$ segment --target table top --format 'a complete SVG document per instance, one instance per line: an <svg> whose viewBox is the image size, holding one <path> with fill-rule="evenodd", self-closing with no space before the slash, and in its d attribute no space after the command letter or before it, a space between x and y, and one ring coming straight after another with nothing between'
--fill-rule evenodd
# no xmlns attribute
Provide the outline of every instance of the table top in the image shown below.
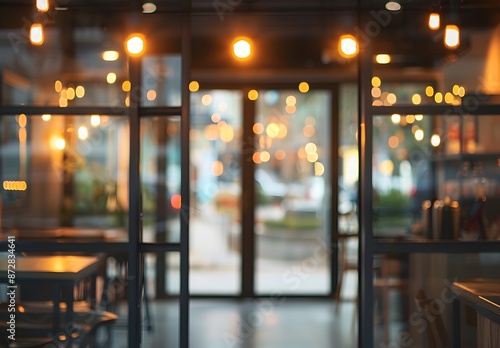
<svg viewBox="0 0 500 348"><path fill-rule="evenodd" d="M58 280L77 281L92 274L98 270L100 258L96 256L82 256L78 255L72 256L46 256L30 255L28 256L16 255L15 262L15 276L16 282L26 280ZM7 281L8 258L7 253L0 254L0 283Z"/></svg>
<svg viewBox="0 0 500 348"><path fill-rule="evenodd" d="M121 228L91 228L69 227L14 227L2 226L0 229L0 234L4 240L8 236L15 236L16 240L30 240L53 241L99 242L126 242L128 238L128 232Z"/></svg>
<svg viewBox="0 0 500 348"><path fill-rule="evenodd" d="M453 283L452 288L453 291L457 296L485 309L497 316L500 317L500 279L489 279L479 278L477 279L473 279L462 281L457 281Z"/></svg>

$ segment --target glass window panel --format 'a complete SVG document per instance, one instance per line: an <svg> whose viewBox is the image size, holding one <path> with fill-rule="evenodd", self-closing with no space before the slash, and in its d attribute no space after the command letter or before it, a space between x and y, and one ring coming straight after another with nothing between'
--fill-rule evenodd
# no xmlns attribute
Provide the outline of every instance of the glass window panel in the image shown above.
<svg viewBox="0 0 500 348"><path fill-rule="evenodd" d="M374 262L374 276L373 280L374 290L374 346L378 347L383 346L426 347L431 346L431 340L439 339L442 343L437 346L446 346L445 342L451 343L454 331L459 329L462 346L476 346L477 330L477 315L474 308L461 305L459 313L454 312L452 307L453 295L452 285L454 281L465 281L473 279L480 279L497 281L499 255L482 253L476 254L433 254L414 253L401 255L375 255ZM459 315L460 327L453 326L453 320Z"/></svg>
<svg viewBox="0 0 500 348"><path fill-rule="evenodd" d="M437 116L423 115L417 119L416 115L374 116L373 159L373 190L374 235L382 237L425 238L436 240L495 240L499 239L498 222L500 217L495 208L499 200L499 192L500 173L499 166L500 154L489 145L497 127L497 116L489 115L473 116L441 115Z"/></svg>
<svg viewBox="0 0 500 348"><path fill-rule="evenodd" d="M13 233L18 234L19 239L43 238L68 240L79 238L83 240L126 241L129 234L125 233L128 217L128 165L129 161L128 140L128 121L124 118L101 115L86 116L28 115L21 114L14 116L3 116L0 120L0 129L2 141L0 148L1 159L2 205L2 225Z"/></svg>
<svg viewBox="0 0 500 348"><path fill-rule="evenodd" d="M191 182L190 232L191 272L191 293L238 294L241 290L240 272L241 262L241 177L242 116L242 95L241 91L216 90L201 90L191 94L191 128L190 132Z"/></svg>
<svg viewBox="0 0 500 348"><path fill-rule="evenodd" d="M365 39L369 36L374 48L372 91L373 104L377 106L405 104L412 105L448 105L453 106L464 105L466 113L474 112L479 102L486 103L498 103L500 92L500 72L498 65L500 38L500 27L497 18L492 14L497 11L491 11L491 17L485 16L483 21L474 20L476 12L461 11L459 27L460 35L460 43L458 47L452 48L445 47L443 39L446 26L454 14L444 8L441 12L441 27L438 31L427 28L429 12L417 11L409 18L404 15L405 11L394 13L373 11L371 26L367 25L366 30L377 30L377 35L373 36L373 32L363 32ZM378 55L387 53L391 59L387 64L381 64ZM413 35L417 29L420 35ZM394 94L388 98L389 92ZM396 31L402 35L395 35ZM489 11L483 10L483 14Z"/></svg>
<svg viewBox="0 0 500 348"><path fill-rule="evenodd" d="M305 94L295 91L260 90L256 104L256 122L253 128L256 142L256 151L253 156L256 167L255 171L256 199L255 215L256 259L256 280L255 291L259 294L273 292L323 294L330 292L329 251L322 248L329 240L328 226L329 192L331 183L329 181L330 136L329 129L331 109L330 93L323 91L312 91Z"/></svg>
<svg viewBox="0 0 500 348"><path fill-rule="evenodd" d="M54 15L53 24L44 26L45 40L42 46L33 46L26 36L29 28L0 30L0 72L2 92L1 101L3 105L25 105L78 106L100 105L121 107L126 105L127 92L123 89L123 82L128 81L127 56L123 50L123 35L120 31L108 30L97 26L81 27L69 24L59 12L51 10L50 15ZM115 51L118 56L115 61L104 61L103 51ZM20 28L24 22L19 21Z"/></svg>
<svg viewBox="0 0 500 348"><path fill-rule="evenodd" d="M148 56L143 58L142 79L142 105L147 106L181 106L181 55L162 55L160 56Z"/></svg>
<svg viewBox="0 0 500 348"><path fill-rule="evenodd" d="M183 211L180 192L181 176L180 117L150 117L141 119L141 158L142 206L144 215L143 226L143 242L180 242L180 221Z"/></svg>

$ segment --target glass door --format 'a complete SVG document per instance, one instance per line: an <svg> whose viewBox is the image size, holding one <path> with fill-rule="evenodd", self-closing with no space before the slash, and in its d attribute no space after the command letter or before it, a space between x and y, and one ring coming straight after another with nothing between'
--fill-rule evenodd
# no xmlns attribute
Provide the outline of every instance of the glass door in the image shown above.
<svg viewBox="0 0 500 348"><path fill-rule="evenodd" d="M255 146L253 161L255 165L255 223L254 227L255 243L255 294L293 294L326 295L331 292L331 250L328 246L331 240L330 225L331 170L330 166L331 132L331 91L311 91L304 93L296 90L262 90L258 92L255 108L256 115L253 127Z"/></svg>

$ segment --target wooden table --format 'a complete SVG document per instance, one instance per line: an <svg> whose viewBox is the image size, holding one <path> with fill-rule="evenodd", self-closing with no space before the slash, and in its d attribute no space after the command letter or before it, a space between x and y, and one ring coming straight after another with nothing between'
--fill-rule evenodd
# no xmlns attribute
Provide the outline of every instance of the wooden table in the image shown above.
<svg viewBox="0 0 500 348"><path fill-rule="evenodd" d="M453 291L459 301L474 308L481 319L488 325L497 328L493 330L481 330L479 325L477 330L478 340L478 347L500 347L500 279L472 279L467 281L454 282L452 286ZM454 315L454 328L459 329L460 321L459 305L454 305L455 312ZM460 347L460 334L458 329L454 331L455 341L454 346Z"/></svg>
<svg viewBox="0 0 500 348"><path fill-rule="evenodd" d="M60 303L65 302L67 307L66 312L66 322L69 323L73 321L74 286L84 279L91 278L91 291L95 299L95 281L98 270L100 266L100 258L96 256L26 256L16 255L15 272L15 281L16 285L24 286L49 286L53 285L53 307L54 311L53 326L54 334L59 333L60 321ZM7 263L8 258L6 253L0 254L0 283L7 283L8 278Z"/></svg>

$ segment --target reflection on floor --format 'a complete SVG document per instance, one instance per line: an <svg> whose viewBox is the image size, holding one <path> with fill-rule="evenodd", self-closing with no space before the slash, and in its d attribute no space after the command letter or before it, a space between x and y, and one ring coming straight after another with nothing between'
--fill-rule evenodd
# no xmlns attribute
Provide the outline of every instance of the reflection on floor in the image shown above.
<svg viewBox="0 0 500 348"><path fill-rule="evenodd" d="M192 299L191 306L190 348L199 348L313 348L351 348L356 346L356 327L354 319L355 301L344 301L337 307L333 300L279 298L246 300L215 299L211 300ZM143 333L143 348L169 347L178 347L178 301L155 301L153 307L154 327L152 331ZM127 347L127 334L126 329L115 328L112 347L117 348Z"/></svg>

